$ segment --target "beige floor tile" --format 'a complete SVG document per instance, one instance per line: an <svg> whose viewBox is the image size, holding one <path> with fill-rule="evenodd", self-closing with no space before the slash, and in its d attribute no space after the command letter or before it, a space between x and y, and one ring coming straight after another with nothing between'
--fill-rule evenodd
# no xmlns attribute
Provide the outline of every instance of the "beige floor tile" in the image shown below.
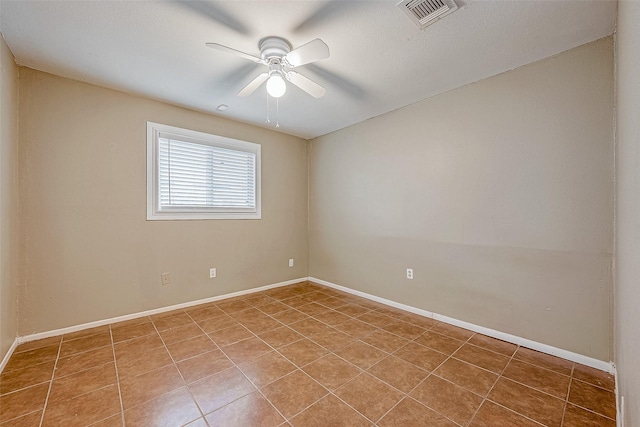
<svg viewBox="0 0 640 427"><path fill-rule="evenodd" d="M515 426L522 427L540 427L541 425L526 418L521 415L487 400L482 405L474 417L469 427L511 427Z"/></svg>
<svg viewBox="0 0 640 427"><path fill-rule="evenodd" d="M117 383L115 364L112 362L64 377L55 379L52 384L49 396L49 402L57 402L67 400Z"/></svg>
<svg viewBox="0 0 640 427"><path fill-rule="evenodd" d="M271 351L273 349L257 337L253 337L236 343L222 348L224 352L234 363L239 364L255 359Z"/></svg>
<svg viewBox="0 0 640 427"><path fill-rule="evenodd" d="M480 334L476 334L468 340L469 343L504 355L510 357L514 354L518 347L517 345L500 340Z"/></svg>
<svg viewBox="0 0 640 427"><path fill-rule="evenodd" d="M193 398L187 388L183 387L141 404L128 409L124 413L126 425L129 427L145 427L149 426L162 427L182 426L201 417L200 412Z"/></svg>
<svg viewBox="0 0 640 427"><path fill-rule="evenodd" d="M414 388L428 376L429 372L417 367L413 364L403 360L394 356L389 356L367 370L369 373L398 389L406 393L410 392Z"/></svg>
<svg viewBox="0 0 640 427"><path fill-rule="evenodd" d="M600 388L588 383L574 379L571 383L569 395L569 402L592 411L609 418L615 419L616 415L616 405L615 394L608 390Z"/></svg>
<svg viewBox="0 0 640 427"><path fill-rule="evenodd" d="M576 363L574 367L573 378L611 391L615 391L615 381L614 376L608 373L586 366Z"/></svg>
<svg viewBox="0 0 640 427"><path fill-rule="evenodd" d="M503 371L503 376L559 398L566 399L569 387L570 377L544 368L514 359L510 361L508 367Z"/></svg>
<svg viewBox="0 0 640 427"><path fill-rule="evenodd" d="M153 371L147 372L141 375L120 381L120 389L122 397L122 403L125 410L156 398L164 394L184 386L185 384L177 368L173 365L169 365Z"/></svg>
<svg viewBox="0 0 640 427"><path fill-rule="evenodd" d="M365 343L360 341L355 341L354 343L339 350L335 354L362 369L368 369L388 355L388 354Z"/></svg>
<svg viewBox="0 0 640 427"><path fill-rule="evenodd" d="M25 367L26 368L9 371L0 375L0 395L15 391L45 382L50 381L52 378L55 360L51 360L46 362Z"/></svg>
<svg viewBox="0 0 640 427"><path fill-rule="evenodd" d="M442 322L438 322L430 329L433 331L459 340L466 341L475 334L474 332Z"/></svg>
<svg viewBox="0 0 640 427"><path fill-rule="evenodd" d="M112 326L111 330L114 343L124 341L143 336L150 334L156 333L156 329L150 321L146 322L130 324L126 324L118 326Z"/></svg>
<svg viewBox="0 0 640 427"><path fill-rule="evenodd" d="M405 398L379 421L377 425L381 427L397 427L418 426L441 427L457 427L457 425L442 415L423 405L410 398Z"/></svg>
<svg viewBox="0 0 640 427"><path fill-rule="evenodd" d="M254 392L239 399L207 415L206 418L210 426L232 426L255 427L275 427L281 425L285 420L271 404L263 397L259 393Z"/></svg>
<svg viewBox="0 0 640 427"><path fill-rule="evenodd" d="M32 412L41 410L44 406L50 384L47 382L7 394L0 396L0 420L7 421L28 414Z"/></svg>
<svg viewBox="0 0 640 427"><path fill-rule="evenodd" d="M411 392L411 397L431 408L449 419L462 425L467 425L483 401L483 398L461 387L440 378L432 374L422 383Z"/></svg>
<svg viewBox="0 0 640 427"><path fill-rule="evenodd" d="M206 377L227 369L233 366L233 364L221 350L216 349L179 362L177 364L178 368L184 379L188 383L192 383Z"/></svg>
<svg viewBox="0 0 640 427"><path fill-rule="evenodd" d="M205 334L203 330L194 322L187 323L189 324L169 328L164 330L160 330L159 333L162 339L165 344L169 344L179 342Z"/></svg>
<svg viewBox="0 0 640 427"><path fill-rule="evenodd" d="M237 368L231 368L205 378L190 385L189 388L201 409L205 415L222 407L240 398L256 391L256 389Z"/></svg>
<svg viewBox="0 0 640 427"><path fill-rule="evenodd" d="M5 427L39 427L42 415L42 410L39 410L10 420L0 419L0 426Z"/></svg>
<svg viewBox="0 0 640 427"><path fill-rule="evenodd" d="M386 352L391 353L399 349L409 343L408 339L402 337L384 330L380 329L373 332L365 337L361 338L362 341L377 348Z"/></svg>
<svg viewBox="0 0 640 427"><path fill-rule="evenodd" d="M327 354L328 354L328 350L307 339L302 339L279 349L279 352L288 359L299 367L301 367L310 363Z"/></svg>
<svg viewBox="0 0 640 427"><path fill-rule="evenodd" d="M371 421L376 422L403 398L404 394L400 392L376 378L366 373L364 373L345 384L335 391L336 395Z"/></svg>
<svg viewBox="0 0 640 427"><path fill-rule="evenodd" d="M5 374L11 371L21 369L27 368L34 365L54 360L58 357L59 345L51 345L42 347L13 354L3 371L2 374Z"/></svg>
<svg viewBox="0 0 640 427"><path fill-rule="evenodd" d="M207 335L200 335L200 336L175 343L167 344L167 348L174 361L178 362L182 360L190 358L206 352L212 351L218 348Z"/></svg>
<svg viewBox="0 0 640 427"><path fill-rule="evenodd" d="M57 363L55 370L55 378L61 378L88 369L114 361L113 348L109 346L96 349L64 358L60 358Z"/></svg>
<svg viewBox="0 0 640 427"><path fill-rule="evenodd" d="M517 383L505 378L500 378L488 396L490 400L521 414L526 417L552 427L560 426L565 401L521 384Z"/></svg>
<svg viewBox="0 0 640 427"><path fill-rule="evenodd" d="M522 347L519 347L513 358L520 360L567 375L571 375L574 363L570 361Z"/></svg>
<svg viewBox="0 0 640 427"><path fill-rule="evenodd" d="M498 375L465 362L452 358L450 358L433 372L434 374L469 390L481 396L485 397L498 379Z"/></svg>
<svg viewBox="0 0 640 427"><path fill-rule="evenodd" d="M164 331L168 329L176 328L182 326L186 326L194 323L193 319L188 314L183 311L177 313L172 311L173 312L159 314L154 316L151 316L151 320L155 326L158 331Z"/></svg>
<svg viewBox="0 0 640 427"><path fill-rule="evenodd" d="M506 356L469 344L465 344L453 354L454 358L470 363L495 373L500 374L506 366L510 359Z"/></svg>
<svg viewBox="0 0 640 427"><path fill-rule="evenodd" d="M351 408L333 396L329 395L311 406L295 417L291 420L291 424L295 427L324 427L328 426L337 427L361 427L370 426L371 423Z"/></svg>
<svg viewBox="0 0 640 427"><path fill-rule="evenodd" d="M616 423L614 420L576 406L572 404L568 404L565 411L563 427L615 427Z"/></svg>
<svg viewBox="0 0 640 427"><path fill-rule="evenodd" d="M45 427L56 427L60 426L71 427L76 427L87 426L110 417L121 412L120 401L116 384L110 386L99 389L90 393L84 394L56 405L47 406L44 416L42 426Z"/></svg>
<svg viewBox="0 0 640 427"><path fill-rule="evenodd" d="M435 369L446 360L448 356L428 348L415 343L416 342L411 342L394 353L394 355L423 369L428 371L432 371Z"/></svg>
<svg viewBox="0 0 640 427"><path fill-rule="evenodd" d="M260 388L265 386L270 383L279 379L295 370L297 367L290 362L281 355L276 352L270 352L254 360L238 365L238 367L256 387Z"/></svg>
<svg viewBox="0 0 640 427"><path fill-rule="evenodd" d="M297 370L292 373L266 386L262 390L267 399L288 419L292 417L320 399L328 393L327 390L300 370Z"/></svg>
<svg viewBox="0 0 640 427"><path fill-rule="evenodd" d="M459 349L464 343L464 342L433 331L427 331L416 339L415 342L445 354L450 355Z"/></svg>
<svg viewBox="0 0 640 427"><path fill-rule="evenodd" d="M305 366L303 370L309 375L325 387L332 391L336 389L361 373L360 369L352 364L333 354L329 354Z"/></svg>

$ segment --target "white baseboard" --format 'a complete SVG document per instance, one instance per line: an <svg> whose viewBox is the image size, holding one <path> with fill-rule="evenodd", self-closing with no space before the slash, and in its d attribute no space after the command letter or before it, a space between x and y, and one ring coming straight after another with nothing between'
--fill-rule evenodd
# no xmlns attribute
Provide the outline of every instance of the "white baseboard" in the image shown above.
<svg viewBox="0 0 640 427"><path fill-rule="evenodd" d="M18 338L15 338L12 344L8 350L4 357L0 363L0 374L2 373L9 360L13 354L19 342Z"/></svg>
<svg viewBox="0 0 640 427"><path fill-rule="evenodd" d="M531 349L562 358L613 374L615 373L615 367L612 362L607 362L531 340L499 331L477 325L407 305L339 285L320 279L312 277L307 277L309 281L339 290L393 307L460 327L495 338L522 346Z"/></svg>
<svg viewBox="0 0 640 427"><path fill-rule="evenodd" d="M226 299L249 294L264 291L270 289L290 285L308 280L304 277L286 281L231 293L188 302L160 308L110 318L68 327L18 337L14 346L18 344L51 337L83 330L105 325L162 313L178 309L186 308L202 304Z"/></svg>
<svg viewBox="0 0 640 427"><path fill-rule="evenodd" d="M304 277L273 284L184 303L106 319L49 331L22 336L17 338L0 365L0 373L18 344L114 323L188 307L235 297L293 284L308 280L316 283L403 310L446 323L535 350L598 369L616 375L615 367L612 362L607 362L531 340L481 326L403 304L313 277Z"/></svg>

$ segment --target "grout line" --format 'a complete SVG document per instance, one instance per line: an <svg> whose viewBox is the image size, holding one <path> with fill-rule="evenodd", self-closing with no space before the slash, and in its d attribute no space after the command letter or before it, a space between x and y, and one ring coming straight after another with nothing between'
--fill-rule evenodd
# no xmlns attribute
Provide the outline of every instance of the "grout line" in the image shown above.
<svg viewBox="0 0 640 427"><path fill-rule="evenodd" d="M45 400L40 421L39 423L39 427L42 427L43 422L44 418L53 383L55 377L55 373L58 361L60 356L62 345L62 337L60 337L60 340L57 354L52 373L50 382Z"/></svg>
<svg viewBox="0 0 640 427"><path fill-rule="evenodd" d="M115 345L113 339L113 334L110 324L109 326L109 331L110 335L112 352L113 356L113 360L116 376L116 382L121 411L121 416L122 426L126 426L124 415L124 410L121 392L120 386L120 382L117 363L116 355L115 350Z"/></svg>
<svg viewBox="0 0 640 427"><path fill-rule="evenodd" d="M456 424L461 425L434 408L432 408L426 404L422 402L420 402L416 399L411 396L411 393L415 391L420 385L427 381L431 376L435 376L441 379L441 377L435 374L435 371L445 364L449 359L453 358L453 354L459 350L463 346L468 343L471 338L476 334L474 333L468 338L464 341L460 340L458 341L464 342L456 350L449 355L438 365L434 369L430 371L428 375L407 393L407 396L412 399L424 406L430 409L448 419ZM457 386L467 390L467 389L452 382L447 380L446 381ZM430 330L432 330L435 324ZM414 366L418 366L415 363ZM474 418L472 416L470 420ZM481 401L480 407L482 405ZM415 343L419 345L419 343ZM427 348L429 347L424 346ZM443 354L445 353L440 353Z"/></svg>
<svg viewBox="0 0 640 427"><path fill-rule="evenodd" d="M476 410L474 414L470 419L469 423L471 423L476 416L479 410L482 406L487 400L494 402L489 399L489 395L503 376L506 369L511 363L514 359L516 354L521 346L518 345L507 362L504 367L498 375L498 377L487 393L480 405ZM523 416L525 416L513 410L511 411ZM527 418L529 417L524 417Z"/></svg>
<svg viewBox="0 0 640 427"><path fill-rule="evenodd" d="M254 382L245 374L243 370L239 368L237 364L228 356L226 354L222 348L219 348L231 362L236 369L243 375L256 390L276 411L283 419L285 423L288 422L287 418L281 412L266 396ZM275 352L279 354L280 356L285 358L285 360L289 360L276 349L268 343L265 342L252 331L245 328L258 339L269 347ZM299 369L297 368L292 371L281 377L268 384L270 384L295 372ZM252 360L245 362L247 363L251 363L264 356L269 353L264 354ZM234 402L229 402L228 404L223 406L224 407ZM213 412L222 408L222 407L212 411ZM240 323L243 327L245 326Z"/></svg>
<svg viewBox="0 0 640 427"><path fill-rule="evenodd" d="M175 369L177 370L185 386L197 408L201 418L205 421L205 424L209 425L204 415L205 415L198 402L192 392L187 381L186 381L175 360L168 348L167 345L154 322L151 318L151 322L155 331L162 342L165 350L169 356ZM182 310L182 312L188 316L204 333L204 331L193 319L189 314ZM159 396L156 396L153 400L172 392L176 390L170 390L170 391ZM196 420L189 420L187 424L191 422ZM213 342L209 336L204 334ZM186 326L185 325L181 325L176 327ZM218 346L217 345L214 341L214 345ZM142 404L147 402L143 402ZM124 417L124 411L123 414Z"/></svg>
<svg viewBox="0 0 640 427"><path fill-rule="evenodd" d="M572 384L573 382L573 375L575 368L575 362L572 367L567 392L565 398L562 416L561 421L561 426L564 425L564 421L570 393Z"/></svg>
<svg viewBox="0 0 640 427"><path fill-rule="evenodd" d="M616 422L616 419L609 417L603 414L597 412L593 410L579 405L571 402L569 402L570 405L575 406L587 412L589 412L600 417Z"/></svg>

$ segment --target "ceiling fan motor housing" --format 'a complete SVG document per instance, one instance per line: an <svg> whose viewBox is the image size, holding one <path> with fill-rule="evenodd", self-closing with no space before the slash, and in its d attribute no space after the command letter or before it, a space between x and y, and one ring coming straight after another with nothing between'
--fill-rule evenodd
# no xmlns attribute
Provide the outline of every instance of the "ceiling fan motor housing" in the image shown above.
<svg viewBox="0 0 640 427"><path fill-rule="evenodd" d="M261 40L259 44L261 58L267 61L271 58L282 58L291 51L291 46L288 41L282 38L273 36L271 37L267 37Z"/></svg>

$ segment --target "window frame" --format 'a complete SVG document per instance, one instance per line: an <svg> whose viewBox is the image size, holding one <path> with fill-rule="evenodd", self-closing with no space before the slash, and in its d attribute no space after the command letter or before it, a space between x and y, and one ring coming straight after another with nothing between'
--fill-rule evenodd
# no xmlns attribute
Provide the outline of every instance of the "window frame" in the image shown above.
<svg viewBox="0 0 640 427"><path fill-rule="evenodd" d="M261 145L259 144L196 131L147 121L147 220L199 220L222 219L261 219ZM159 141L162 135L171 136L178 140L234 150L255 153L255 209L222 208L204 207L179 207L167 209L161 209L159 203L160 190L159 181Z"/></svg>

